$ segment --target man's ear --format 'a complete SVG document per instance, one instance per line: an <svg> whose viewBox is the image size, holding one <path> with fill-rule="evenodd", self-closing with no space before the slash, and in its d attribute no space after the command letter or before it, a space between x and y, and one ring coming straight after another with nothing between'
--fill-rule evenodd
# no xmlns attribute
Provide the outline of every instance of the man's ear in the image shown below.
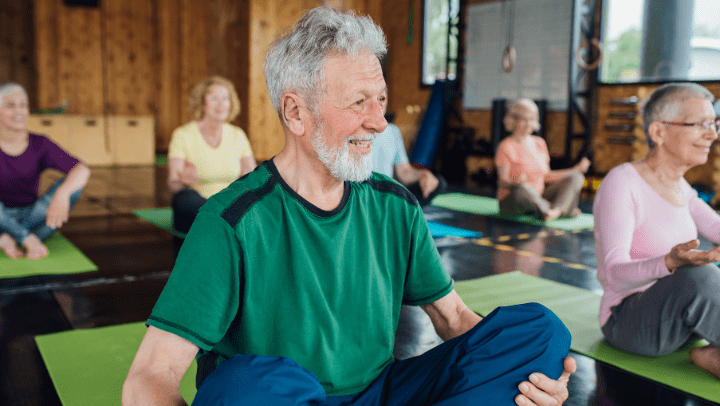
<svg viewBox="0 0 720 406"><path fill-rule="evenodd" d="M305 134L307 125L308 125L307 108L303 100L295 93L286 93L281 96L281 118L285 126L294 134L298 136L302 136Z"/></svg>
<svg viewBox="0 0 720 406"><path fill-rule="evenodd" d="M648 128L648 132L652 141L657 145L662 145L665 139L667 133L666 128L664 124L656 121L651 123Z"/></svg>

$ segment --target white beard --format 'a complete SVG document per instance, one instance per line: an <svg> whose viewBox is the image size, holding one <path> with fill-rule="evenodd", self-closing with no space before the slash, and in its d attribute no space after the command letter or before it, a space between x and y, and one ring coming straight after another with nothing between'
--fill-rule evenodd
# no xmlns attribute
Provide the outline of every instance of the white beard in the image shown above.
<svg viewBox="0 0 720 406"><path fill-rule="evenodd" d="M347 139L343 147L333 148L328 145L323 138L324 127L319 119L315 119L317 124L312 135L312 142L316 152L320 160L328 169L333 177L342 181L346 181L361 182L369 178L373 171L372 152L360 155L354 158L350 154ZM362 140L374 140L377 136L377 134L353 137L349 139Z"/></svg>

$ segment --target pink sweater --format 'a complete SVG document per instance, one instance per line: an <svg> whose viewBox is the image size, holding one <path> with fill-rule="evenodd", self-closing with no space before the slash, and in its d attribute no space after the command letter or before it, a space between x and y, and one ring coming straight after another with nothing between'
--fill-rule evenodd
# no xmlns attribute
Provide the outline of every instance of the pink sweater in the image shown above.
<svg viewBox="0 0 720 406"><path fill-rule="evenodd" d="M670 275L663 258L674 246L697 238L698 232L715 243L720 243L720 216L697 196L697 192L683 179L680 187L686 203L683 207L676 207L662 198L642 178L630 163L625 163L611 170L603 180L597 192L594 203L595 234L597 263L597 277L604 289L599 315L600 326L604 325L610 316L610 308L618 304L628 295L649 289L658 279Z"/></svg>

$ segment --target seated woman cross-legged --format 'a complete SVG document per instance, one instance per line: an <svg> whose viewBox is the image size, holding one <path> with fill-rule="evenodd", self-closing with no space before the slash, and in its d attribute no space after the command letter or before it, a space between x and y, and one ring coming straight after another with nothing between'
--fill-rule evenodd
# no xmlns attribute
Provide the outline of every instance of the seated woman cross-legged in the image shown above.
<svg viewBox="0 0 720 406"><path fill-rule="evenodd" d="M498 176L498 186L497 195L501 214L512 216L527 214L532 214L546 221L561 217L575 217L581 213L578 207L580 193L584 180L583 174L589 169L590 161L585 157L573 168L561 170L550 170L550 158L547 145L541 137L534 136L533 132L540 129L538 107L531 99L520 99L511 105L504 119L505 128L512 134L499 143L495 159Z"/></svg>
<svg viewBox="0 0 720 406"><path fill-rule="evenodd" d="M28 132L26 128L29 113L27 92L20 85L13 83L0 84L0 248L10 258L15 259L23 257L30 259L39 259L48 256L48 248L42 243L68 220L69 212L78 199L89 178L90 172L89 168L46 137ZM53 169L66 173L65 177L54 182L49 189L39 196L40 176L45 169ZM24 247L26 251L21 250L18 244Z"/></svg>
<svg viewBox="0 0 720 406"><path fill-rule="evenodd" d="M173 225L176 231L187 233L199 210L209 197L223 189L240 177L254 170L256 162L247 137L241 128L228 124L240 113L240 102L233 84L223 77L213 76L202 81L193 89L190 99L190 113L193 121L175 130L169 148L169 167L168 186L172 193Z"/></svg>
<svg viewBox="0 0 720 406"><path fill-rule="evenodd" d="M660 356L675 351L687 343L703 337L711 344L690 350L691 361L720 379L720 269L714 264L720 260L720 247L705 251L699 251L698 231L714 243L720 243L720 216L702 200L683 177L689 169L705 163L712 144L718 137L719 123L712 106L713 95L702 86L692 83L669 83L655 90L646 100L643 107L643 127L650 149L646 157L637 161L623 164L611 170L603 180L597 192L594 205L596 251L598 263L597 276L604 289L599 316L604 336L613 345L627 351L648 356Z"/></svg>

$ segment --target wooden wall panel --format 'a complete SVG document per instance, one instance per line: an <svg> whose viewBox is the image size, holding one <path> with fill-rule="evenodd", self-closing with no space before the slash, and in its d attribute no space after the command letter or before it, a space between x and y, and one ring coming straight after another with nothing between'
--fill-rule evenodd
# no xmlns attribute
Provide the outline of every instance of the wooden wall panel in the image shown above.
<svg viewBox="0 0 720 406"><path fill-rule="evenodd" d="M39 109L48 109L56 106L60 103L59 76L58 62L59 58L59 36L58 15L61 4L60 0L34 0L35 55L37 74L37 105Z"/></svg>
<svg viewBox="0 0 720 406"><path fill-rule="evenodd" d="M144 0L126 0L122 1L102 1L102 10L105 36L104 43L105 69L106 113L114 115L150 115L155 113L155 74L153 52L153 37L152 2Z"/></svg>
<svg viewBox="0 0 720 406"><path fill-rule="evenodd" d="M156 148L161 151L167 151L173 130L180 124L182 115L180 79L180 28L178 22L180 17L179 0L157 0L155 12L155 58L156 62L155 87L157 91L156 100Z"/></svg>
<svg viewBox="0 0 720 406"><path fill-rule="evenodd" d="M207 2L198 0L180 0L180 13L179 17L180 33L180 71L181 123L189 122L188 101L191 90L203 79L209 75L208 61L209 57L208 12Z"/></svg>
<svg viewBox="0 0 720 406"><path fill-rule="evenodd" d="M422 26L423 18L423 0L400 0L383 3L381 25L387 37L389 49L386 64L386 81L389 89L388 106L388 112L395 114L394 124L399 127L405 141L406 147L411 148L421 123L425 108L431 93L430 87L421 85ZM411 3L413 8L412 33L412 43L408 44L408 30L410 22L410 11Z"/></svg>
<svg viewBox="0 0 720 406"><path fill-rule="evenodd" d="M100 8L74 7L68 7L60 5L58 9L58 15L59 50L58 57L59 79L59 100L67 100L69 104L68 113L75 114L103 114L103 75L101 19L101 12Z"/></svg>
<svg viewBox="0 0 720 406"><path fill-rule="evenodd" d="M32 23L32 4L23 0L4 0L0 5L0 83L12 81L22 85L28 93L32 109L37 105L34 54L34 27Z"/></svg>
<svg viewBox="0 0 720 406"><path fill-rule="evenodd" d="M248 105L250 97L248 90L250 62L248 57L250 50L249 0L236 1L232 0L210 0L209 5L210 10L209 17L209 74L218 75L228 78L234 84L241 103L241 114L232 122L242 128L247 132L249 119L248 112Z"/></svg>

